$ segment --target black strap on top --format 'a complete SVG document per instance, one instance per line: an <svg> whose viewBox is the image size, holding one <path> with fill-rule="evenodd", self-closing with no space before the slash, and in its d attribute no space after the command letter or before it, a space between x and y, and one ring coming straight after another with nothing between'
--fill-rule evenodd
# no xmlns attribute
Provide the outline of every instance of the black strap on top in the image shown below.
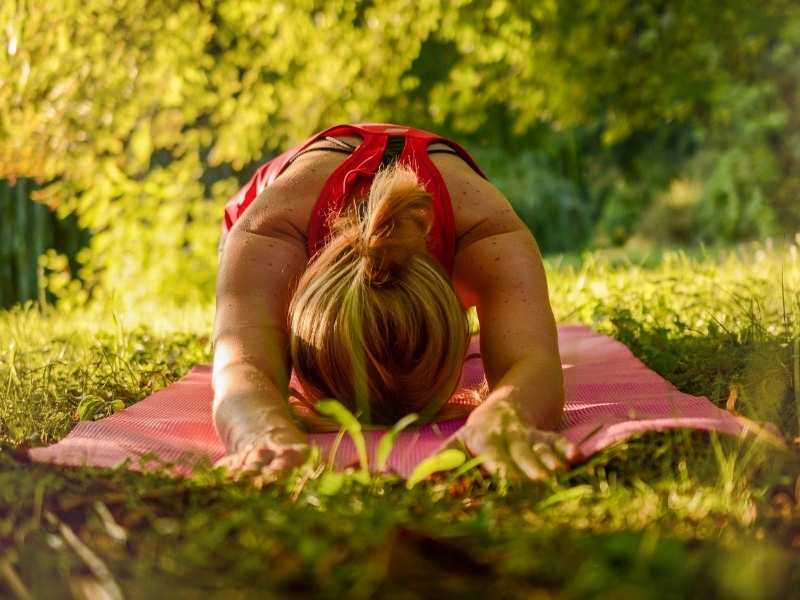
<svg viewBox="0 0 800 600"><path fill-rule="evenodd" d="M382 169L387 167L398 160L404 148L406 140L405 136L389 136L387 142L384 152L381 159L380 168Z"/></svg>
<svg viewBox="0 0 800 600"><path fill-rule="evenodd" d="M435 149L431 150L428 150L428 154L449 154L461 157L461 155L457 152L451 149Z"/></svg>
<svg viewBox="0 0 800 600"><path fill-rule="evenodd" d="M388 136L385 148L381 158L381 162L376 172L388 167L398 160L404 148L406 141L405 136ZM360 202L357 206L359 218L362 222L366 218L370 201L367 199Z"/></svg>
<svg viewBox="0 0 800 600"><path fill-rule="evenodd" d="M335 152L345 154L352 154L357 147L332 136L327 136L322 139L336 146L311 147L293 156L289 162L289 165L302 155L307 153L319 151ZM405 136L389 136L386 147L381 159L380 168L385 168L397 160L402 153L405 143ZM428 150L428 154L451 154L456 156L460 156L459 152L449 149L436 149Z"/></svg>
<svg viewBox="0 0 800 600"><path fill-rule="evenodd" d="M288 164L290 164L298 158L303 155L308 153L317 151L336 152L345 154L349 155L353 153L353 151L348 149L336 147L317 147L313 148L309 148L303 151L298 153L291 158Z"/></svg>
<svg viewBox="0 0 800 600"><path fill-rule="evenodd" d="M326 141L334 145L332 148L331 146L315 147L309 148L296 154L289 160L288 164L290 164L303 155L311 152L320 151L336 152L351 155L357 147L332 136L326 136L318 141Z"/></svg>

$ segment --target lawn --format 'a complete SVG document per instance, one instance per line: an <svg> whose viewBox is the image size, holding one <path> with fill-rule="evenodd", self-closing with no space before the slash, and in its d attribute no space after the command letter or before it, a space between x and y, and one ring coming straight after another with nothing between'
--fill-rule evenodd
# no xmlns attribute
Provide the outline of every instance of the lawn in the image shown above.
<svg viewBox="0 0 800 600"><path fill-rule="evenodd" d="M210 361L211 305L190 307L140 306L133 311L109 305L64 313L31 306L0 314L0 597L41 598L104 597L149 598L168 594L175 598L327 597L668 598L672 597L789 598L800 590L800 454L797 447L800 393L800 258L797 245L788 241L713 252L651 251L637 255L601 253L548 258L551 299L560 323L583 322L626 343L646 364L689 393L702 395L738 414L779 426L787 441L783 450L754 439L734 439L684 431L642 436L611 447L566 474L543 483L486 477L475 471L457 478L445 474L409 489L392 475L375 475L368 481L349 474L337 490L324 468L313 463L279 484L260 488L247 481L232 482L210 467L198 468L190 479L172 479L160 473L58 468L27 462L26 447L60 440L79 419L99 419L136 402L185 374L194 364Z"/></svg>

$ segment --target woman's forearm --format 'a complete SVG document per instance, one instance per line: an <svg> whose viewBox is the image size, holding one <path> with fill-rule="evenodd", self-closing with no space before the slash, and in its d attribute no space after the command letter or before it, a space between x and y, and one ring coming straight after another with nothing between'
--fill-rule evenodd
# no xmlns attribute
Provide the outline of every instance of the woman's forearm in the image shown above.
<svg viewBox="0 0 800 600"><path fill-rule="evenodd" d="M276 186L271 201L266 192L257 199L263 206L238 222L228 237L221 262L217 283L217 296L214 332L214 419L221 438L230 455L250 446L271 444L278 433L298 443L305 441L294 424L287 402L289 365L285 354L288 344L287 323L287 308L294 281L299 277L307 263L305 242L288 236L285 221L278 219L278 225L261 222L255 217L267 215L272 201L280 201L281 195Z"/></svg>
<svg viewBox="0 0 800 600"><path fill-rule="evenodd" d="M290 438L294 443L300 442L302 436L294 423L284 394L274 382L262 371L252 365L244 363L227 364L214 373L214 421L221 439L229 454L235 453L247 446L256 443L260 437L277 435Z"/></svg>
<svg viewBox="0 0 800 600"><path fill-rule="evenodd" d="M530 356L517 361L502 378L486 400L494 398L512 403L524 420L533 427L544 430L554 430L558 425L562 415L564 402L563 379L560 361L549 357L542 358L534 356Z"/></svg>
<svg viewBox="0 0 800 600"><path fill-rule="evenodd" d="M521 420L536 429L546 431L553 430L558 426L563 410L564 401L562 372L560 362L551 358L543 358L532 356L517 360L500 379L485 400L473 413L472 419L479 420L484 411L496 408L500 405L505 405L514 410Z"/></svg>

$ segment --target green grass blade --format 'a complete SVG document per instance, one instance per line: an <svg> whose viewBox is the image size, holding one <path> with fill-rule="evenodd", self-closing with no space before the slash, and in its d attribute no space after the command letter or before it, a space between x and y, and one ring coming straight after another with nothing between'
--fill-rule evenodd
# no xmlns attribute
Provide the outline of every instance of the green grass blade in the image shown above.
<svg viewBox="0 0 800 600"><path fill-rule="evenodd" d="M452 479L456 479L471 470L477 467L486 461L490 457L487 455L481 455L471 459L460 466L451 476Z"/></svg>
<svg viewBox="0 0 800 600"><path fill-rule="evenodd" d="M800 333L797 338L796 336L793 341L793 384L795 404L796 413L796 417L798 424L798 429L800 432Z"/></svg>
<svg viewBox="0 0 800 600"><path fill-rule="evenodd" d="M335 458L342 440L345 434L346 433L344 429L340 429L337 433L335 437L329 454L328 465L327 465L330 470L335 470Z"/></svg>
<svg viewBox="0 0 800 600"><path fill-rule="evenodd" d="M592 485L584 484L584 485L580 485L552 494L542 501L537 506L538 510L557 504L561 502L573 499L579 499L590 496L593 491Z"/></svg>
<svg viewBox="0 0 800 600"><path fill-rule="evenodd" d="M352 440L356 448L359 460L360 467L363 472L368 472L369 470L365 439L363 435L361 425L352 413L338 401L331 399L318 401L315 405L316 410L322 414L332 418L345 430Z"/></svg>
<svg viewBox="0 0 800 600"><path fill-rule="evenodd" d="M419 416L415 412L407 415L395 423L381 438L378 444L377 453L378 471L385 470L387 461L393 447L400 433L411 424L418 420Z"/></svg>
<svg viewBox="0 0 800 600"><path fill-rule="evenodd" d="M421 461L408 478L405 488L410 489L418 483L433 473L452 470L457 468L464 464L466 460L466 455L461 450L453 449L447 449Z"/></svg>

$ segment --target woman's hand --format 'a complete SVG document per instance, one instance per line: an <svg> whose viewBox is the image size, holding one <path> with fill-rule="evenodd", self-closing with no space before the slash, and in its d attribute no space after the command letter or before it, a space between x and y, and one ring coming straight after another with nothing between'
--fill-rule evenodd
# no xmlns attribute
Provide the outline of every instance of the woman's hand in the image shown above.
<svg viewBox="0 0 800 600"><path fill-rule="evenodd" d="M488 401L475 409L464 426L446 441L443 447L465 449L472 456L486 456L487 460L482 465L487 471L505 476L519 471L532 480L541 481L555 473L568 471L570 463L578 462L582 457L578 448L561 435L554 432L539 430L524 422L513 405L504 401Z"/></svg>
<svg viewBox="0 0 800 600"><path fill-rule="evenodd" d="M230 475L236 478L246 475L255 475L261 483L273 481L302 465L309 459L310 451L305 436L292 425L276 426L265 432L238 441L235 451L216 462L215 466L227 468Z"/></svg>

